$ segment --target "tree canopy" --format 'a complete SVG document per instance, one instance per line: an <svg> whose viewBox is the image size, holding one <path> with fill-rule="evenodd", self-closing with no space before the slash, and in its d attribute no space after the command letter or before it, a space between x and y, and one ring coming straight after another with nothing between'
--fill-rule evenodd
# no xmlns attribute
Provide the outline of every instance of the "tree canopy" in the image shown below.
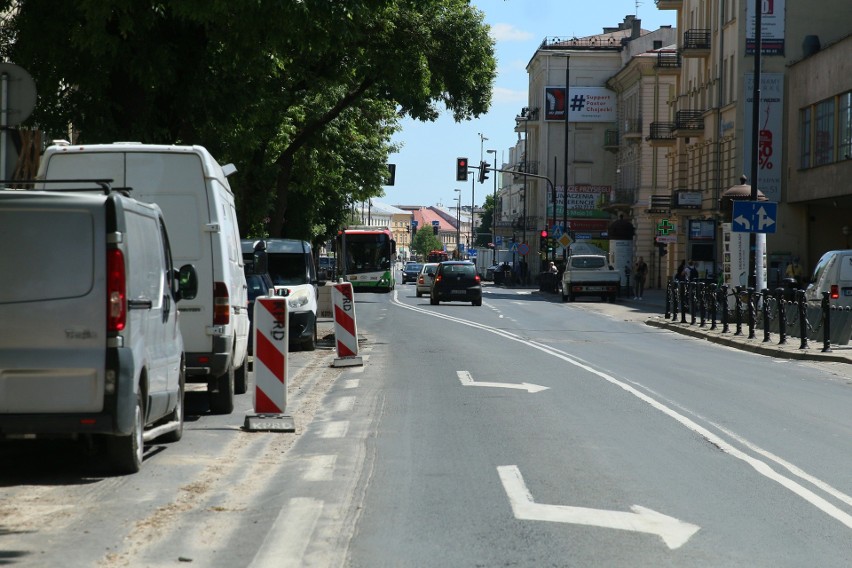
<svg viewBox="0 0 852 568"><path fill-rule="evenodd" d="M390 141L403 116L430 122L445 108L460 122L488 111L496 68L493 43L481 12L464 0L286 0L278 2L250 0L79 0L61 3L50 0L0 0L8 15L0 30L0 54L33 74L40 95L30 122L56 138L73 128L78 143L130 140L152 143L204 145L221 163L234 162L238 169L232 180L244 234L250 226L274 236L327 237L344 221L348 204L382 195L388 155L397 150Z"/></svg>

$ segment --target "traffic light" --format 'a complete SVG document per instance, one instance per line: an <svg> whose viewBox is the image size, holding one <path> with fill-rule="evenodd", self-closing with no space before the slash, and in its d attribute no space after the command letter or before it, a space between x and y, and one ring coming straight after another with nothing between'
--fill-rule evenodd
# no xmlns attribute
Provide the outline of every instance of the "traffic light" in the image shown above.
<svg viewBox="0 0 852 568"><path fill-rule="evenodd" d="M487 178L488 180L488 163L481 160L479 168L479 174L478 179L479 183L484 183Z"/></svg>
<svg viewBox="0 0 852 568"><path fill-rule="evenodd" d="M456 181L467 181L468 177L468 159L464 157L458 157L457 160L457 174Z"/></svg>
<svg viewBox="0 0 852 568"><path fill-rule="evenodd" d="M667 253L667 243L657 243L657 245L660 258L661 257L665 256Z"/></svg>
<svg viewBox="0 0 852 568"><path fill-rule="evenodd" d="M386 179L385 185L391 186L395 185L395 178L396 164L387 164L388 170L388 175Z"/></svg>
<svg viewBox="0 0 852 568"><path fill-rule="evenodd" d="M432 225L433 233L434 235L438 235L439 227L438 225Z"/></svg>
<svg viewBox="0 0 852 568"><path fill-rule="evenodd" d="M548 233L547 229L540 230L540 236L539 249L541 253L547 251L548 243Z"/></svg>

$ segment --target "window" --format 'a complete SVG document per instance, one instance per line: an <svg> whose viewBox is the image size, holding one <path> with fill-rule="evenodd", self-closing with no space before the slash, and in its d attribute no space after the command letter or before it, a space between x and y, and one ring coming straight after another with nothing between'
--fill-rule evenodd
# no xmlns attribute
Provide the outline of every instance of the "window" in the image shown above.
<svg viewBox="0 0 852 568"><path fill-rule="evenodd" d="M814 165L817 166L827 164L832 162L834 158L834 98L820 102L816 105L815 124L814 157Z"/></svg>
<svg viewBox="0 0 852 568"><path fill-rule="evenodd" d="M852 91L841 94L838 100L838 153L839 159L852 159Z"/></svg>
<svg viewBox="0 0 852 568"><path fill-rule="evenodd" d="M811 168L811 133L812 109L808 107L800 110L800 126L799 130L800 138L800 168Z"/></svg>

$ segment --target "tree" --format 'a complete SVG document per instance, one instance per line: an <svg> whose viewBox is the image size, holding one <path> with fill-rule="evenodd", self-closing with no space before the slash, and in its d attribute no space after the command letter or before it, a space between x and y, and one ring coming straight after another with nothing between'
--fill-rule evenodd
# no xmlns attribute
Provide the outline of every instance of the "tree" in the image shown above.
<svg viewBox="0 0 852 568"><path fill-rule="evenodd" d="M430 227L418 230L414 238L412 239L411 248L416 254L425 258L427 253L434 250L443 250L443 245L439 237L433 234Z"/></svg>
<svg viewBox="0 0 852 568"><path fill-rule="evenodd" d="M495 214L495 201L492 194L486 195L482 209L483 211L477 231L476 245L483 248L492 242L492 227Z"/></svg>
<svg viewBox="0 0 852 568"><path fill-rule="evenodd" d="M30 121L51 133L65 133L72 124L82 143L122 140L205 145L221 162L235 162L239 171L232 180L244 225L269 217L267 232L275 236L297 233L332 233L347 204L382 194L391 137L402 115L431 122L444 107L460 122L488 111L496 66L493 44L481 13L465 0L306 0L283 2L184 0L79 0L63 3L46 0L0 0L0 6L13 10L0 31L0 54L31 71L39 88L40 102Z"/></svg>

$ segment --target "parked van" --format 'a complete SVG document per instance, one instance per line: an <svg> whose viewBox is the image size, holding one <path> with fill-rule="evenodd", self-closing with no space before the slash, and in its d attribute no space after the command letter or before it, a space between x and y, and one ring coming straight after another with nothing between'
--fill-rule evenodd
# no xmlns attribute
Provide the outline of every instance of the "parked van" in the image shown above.
<svg viewBox="0 0 852 568"><path fill-rule="evenodd" d="M121 472L138 472L142 462L144 443L158 437L165 442L182 438L185 363L176 302L193 300L198 288L196 271L190 264L175 272L164 218L158 206L141 203L121 193L89 183L90 192L23 191L0 190L0 241L3 247L0 263L3 284L0 288L0 438L103 436L114 466Z"/></svg>
<svg viewBox="0 0 852 568"><path fill-rule="evenodd" d="M310 243L301 240L272 238L263 240L261 244L253 240L242 240L243 254L251 254L265 245L267 269L275 288L276 294L287 297L289 313L289 348L294 350L300 348L307 351L316 350L317 332L316 326L318 306L318 286L325 285L325 281L318 278Z"/></svg>
<svg viewBox="0 0 852 568"><path fill-rule="evenodd" d="M130 188L135 199L159 204L172 238L173 254L178 263L193 263L199 275L198 296L180 303L182 333L186 350L186 381L207 383L210 408L213 413L228 414L234 410L234 395L247 391L247 346L249 325L247 306L247 293L233 193L225 177L236 170L232 165L220 166L204 147L197 146L173 146L132 143L76 146L60 143L46 148L39 166L39 178L50 180L89 178L95 177L112 180L113 186Z"/></svg>
<svg viewBox="0 0 852 568"><path fill-rule="evenodd" d="M825 253L818 262L805 292L806 299L812 303L822 302L823 292L828 292L830 305L834 307L852 307L852 250L833 250Z"/></svg>

